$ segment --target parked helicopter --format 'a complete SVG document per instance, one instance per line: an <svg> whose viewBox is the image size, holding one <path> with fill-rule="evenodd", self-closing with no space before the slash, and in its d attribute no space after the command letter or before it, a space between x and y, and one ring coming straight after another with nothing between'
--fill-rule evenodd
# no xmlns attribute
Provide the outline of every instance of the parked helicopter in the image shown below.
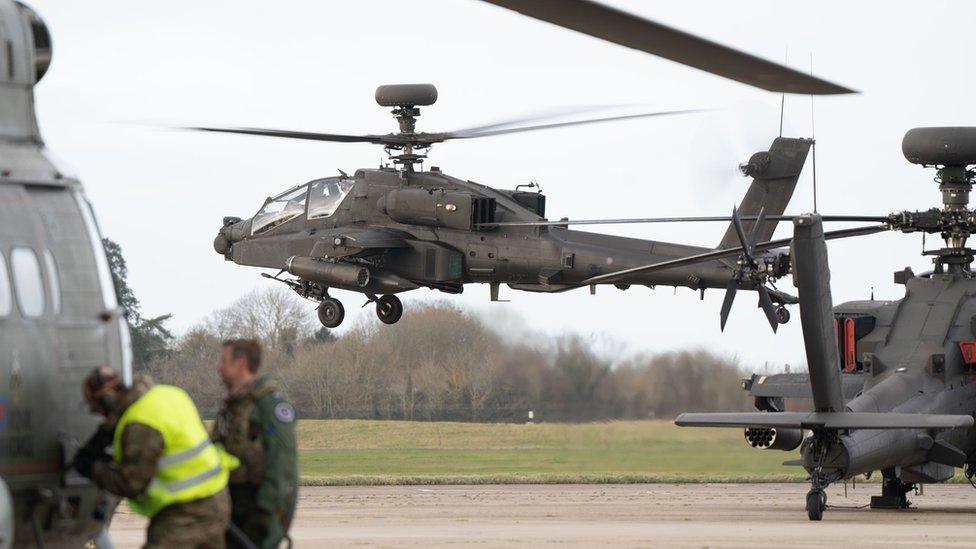
<svg viewBox="0 0 976 549"><path fill-rule="evenodd" d="M432 145L446 141L635 118L677 114L687 111L649 113L524 126L527 122L541 122L545 117L532 117L450 132L430 133L415 131L419 108L435 103L438 91L430 84L380 86L375 98L382 107L390 107L399 124L399 133L352 135L246 128L195 127L189 129L283 138L383 145L393 165L325 178L298 185L266 200L253 218L225 217L214 243L216 252L241 265L280 269L276 277L302 296L320 302L317 313L324 327L337 327L344 318L344 306L328 293L332 287L365 293L382 323L395 324L404 309L396 293L423 287L459 294L467 283L488 283L492 300L497 300L501 283L517 290L551 293L600 284L594 277L628 267L701 253L705 248L567 230L570 221L548 222L545 218L545 195L525 189L502 190L447 175L435 166L426 171L415 169ZM666 58L763 89L788 93L821 94L851 93L849 89L597 3L584 0L559 1L488 0L497 5L583 33ZM791 196L812 141L780 138L765 152L755 154L741 169L754 180L738 212L757 238L768 239ZM659 273L618 278L612 283L623 290L632 285L688 286L693 289L719 288L756 289L772 329L790 317L783 305L795 301L794 297L756 282L756 264L747 269L724 260ZM730 225L722 244L731 245L736 237ZM776 273L781 266L763 263L762 267Z"/></svg>
<svg viewBox="0 0 976 549"><path fill-rule="evenodd" d="M789 247L789 251L774 252L788 264L798 291L801 322L809 374L784 374L747 378L743 386L756 396L757 413L683 413L675 420L679 426L744 427L746 440L755 448L791 451L800 447L801 460L786 463L805 467L812 483L805 502L809 519L820 521L827 506L824 489L831 483L880 470L883 476L882 495L871 498L872 508L908 508L907 493L920 484L946 481L962 466L971 482L976 474L976 284L972 267L975 251L965 245L976 229L976 211L969 207L970 192L976 176L976 128L950 128L915 128L905 135L902 146L905 157L912 163L935 168L943 205L923 211L904 211L874 218L881 224L825 233L819 214L795 215L793 238L762 242L746 239L739 223L740 246L679 260L630 270L628 276L728 257L740 257L746 264L753 253ZM905 286L905 297L890 301L852 301L832 307L826 239L867 235L889 230L940 234L946 246L922 252L933 257L934 271L915 275L909 267L894 273L895 282ZM812 396L814 412L783 412L783 397Z"/></svg>
<svg viewBox="0 0 976 549"><path fill-rule="evenodd" d="M120 311L108 263L93 213L80 182L53 162L39 132L35 117L33 89L48 69L52 53L51 38L45 24L33 10L18 1L0 0L0 42L6 44L6 55L0 56L0 547L80 547L103 532L118 500L97 488L91 481L63 468L76 449L95 430L96 418L82 411L81 380L92 368L106 364L123 373L126 382L131 381L131 356L128 327Z"/></svg>

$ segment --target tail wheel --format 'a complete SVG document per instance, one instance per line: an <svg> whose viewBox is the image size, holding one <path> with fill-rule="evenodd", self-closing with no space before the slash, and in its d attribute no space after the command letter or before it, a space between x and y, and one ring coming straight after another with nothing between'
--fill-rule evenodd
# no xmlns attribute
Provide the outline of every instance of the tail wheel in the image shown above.
<svg viewBox="0 0 976 549"><path fill-rule="evenodd" d="M394 324L402 317L403 309L402 303L399 298L394 295L384 295L376 300L376 312L380 321L386 324Z"/></svg>
<svg viewBox="0 0 976 549"><path fill-rule="evenodd" d="M326 298L320 304L317 311L318 317L322 325L328 328L336 328L341 324L344 318L344 307L337 299L331 298Z"/></svg>
<svg viewBox="0 0 976 549"><path fill-rule="evenodd" d="M808 518L813 521L822 521L823 513L826 507L826 494L822 491L816 490L812 490L807 494L806 501L806 509L808 514Z"/></svg>

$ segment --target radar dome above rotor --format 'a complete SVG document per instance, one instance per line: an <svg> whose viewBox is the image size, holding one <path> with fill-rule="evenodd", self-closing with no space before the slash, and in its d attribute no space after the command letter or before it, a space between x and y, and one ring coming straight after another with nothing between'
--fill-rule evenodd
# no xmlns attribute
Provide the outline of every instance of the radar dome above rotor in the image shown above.
<svg viewBox="0 0 976 549"><path fill-rule="evenodd" d="M902 146L904 156L911 163L929 166L953 166L962 167L976 164L976 127L926 127L910 129L904 136Z"/></svg>
<svg viewBox="0 0 976 549"><path fill-rule="evenodd" d="M383 107L405 107L428 106L436 102L438 94L435 86L431 84L393 84L389 85L382 85L377 88L375 94L376 102Z"/></svg>

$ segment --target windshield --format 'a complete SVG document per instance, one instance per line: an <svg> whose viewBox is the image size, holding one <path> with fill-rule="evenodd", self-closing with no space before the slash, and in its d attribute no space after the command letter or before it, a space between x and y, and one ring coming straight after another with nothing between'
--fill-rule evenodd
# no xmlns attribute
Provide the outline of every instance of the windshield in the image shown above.
<svg viewBox="0 0 976 549"><path fill-rule="evenodd" d="M303 186L290 190L272 199L254 216L252 224L252 235L268 230L304 213L307 194L307 186Z"/></svg>
<svg viewBox="0 0 976 549"><path fill-rule="evenodd" d="M313 182L311 185L308 214L309 219L328 217L334 213L343 199L354 186L354 180L350 179L329 178Z"/></svg>

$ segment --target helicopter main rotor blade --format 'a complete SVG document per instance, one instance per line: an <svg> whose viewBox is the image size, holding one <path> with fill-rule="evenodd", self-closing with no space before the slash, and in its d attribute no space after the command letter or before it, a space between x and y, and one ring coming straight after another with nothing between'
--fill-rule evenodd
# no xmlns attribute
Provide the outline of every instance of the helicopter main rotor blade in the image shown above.
<svg viewBox="0 0 976 549"><path fill-rule="evenodd" d="M352 143L362 142L394 147L408 145L418 147L424 147L454 139L466 139L565 127L642 118L706 112L702 109L662 111L621 115L551 123L532 126L504 127L521 121L546 119L561 115L557 114L536 116L517 120L505 121L485 126L448 132L427 133L423 132L413 133L351 135L261 128L207 127L183 127L188 130L318 141Z"/></svg>
<svg viewBox="0 0 976 549"><path fill-rule="evenodd" d="M623 11L588 0L484 0L490 3L544 21L614 43L661 57L720 76L769 91L810 95L821 95L855 93L852 89L820 79L810 75L732 48Z"/></svg>
<svg viewBox="0 0 976 549"><path fill-rule="evenodd" d="M197 131L238 134L295 139L352 143L353 142L364 142L381 144L390 136L378 135L358 135L332 134L296 131L258 128L199 127L183 127L182 129Z"/></svg>
<svg viewBox="0 0 976 549"><path fill-rule="evenodd" d="M653 264L623 270L591 277L580 282L580 287L594 284L611 283L635 274L654 272L702 262L736 256L742 253L742 247L736 247L717 250ZM890 230L888 225L852 228L824 232L824 239L830 240L868 235ZM793 238L785 238L756 244L752 248L753 252L767 251L788 246Z"/></svg>
<svg viewBox="0 0 976 549"><path fill-rule="evenodd" d="M638 105L619 104L617 105L600 105L578 106L555 107L538 112L528 114L483 125L456 130L450 133L474 133L519 125L523 125L528 123L574 115L578 115L591 112L629 107L635 107Z"/></svg>
<svg viewBox="0 0 976 549"><path fill-rule="evenodd" d="M732 216L694 216L687 217L628 218L608 219L545 221L525 222L499 222L478 224L479 227L517 227L521 226L530 227L573 225L629 224L688 222L732 222ZM825 215L821 220L825 222L873 222L878 223L888 221L888 216L835 215ZM765 221L791 221L798 216L792 215L780 215L776 216L765 216ZM739 216L742 221L758 220L758 216Z"/></svg>
<svg viewBox="0 0 976 549"><path fill-rule="evenodd" d="M573 126L583 125L642 118L708 112L708 109L688 109L684 110L661 111L646 113L629 114L580 120L551 123L538 125L507 128L463 130L459 130L442 134L431 134L440 136L442 141L453 139L466 139L542 130Z"/></svg>

